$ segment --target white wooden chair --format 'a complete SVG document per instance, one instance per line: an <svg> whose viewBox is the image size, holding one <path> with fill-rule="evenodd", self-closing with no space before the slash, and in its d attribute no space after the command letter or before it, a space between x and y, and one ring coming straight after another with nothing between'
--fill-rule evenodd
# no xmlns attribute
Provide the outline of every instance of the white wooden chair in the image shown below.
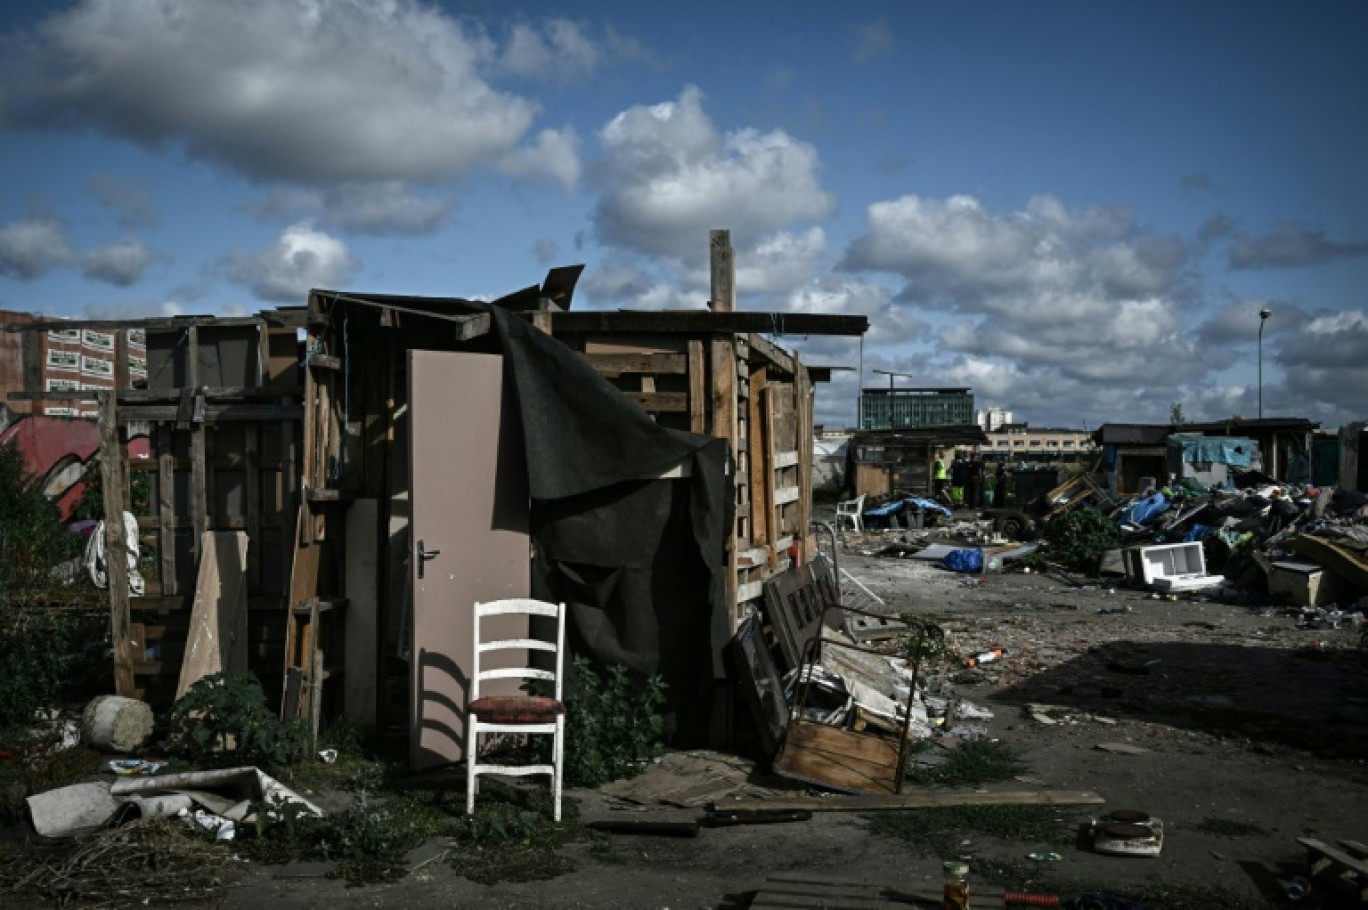
<svg viewBox="0 0 1368 910"><path fill-rule="evenodd" d="M862 516L863 512L863 505L867 494L861 494L854 500L838 502L836 512L836 526L838 530L841 528L843 520L849 522L855 531L863 533L864 529Z"/></svg>
<svg viewBox="0 0 1368 910"><path fill-rule="evenodd" d="M470 697L466 715L467 814L473 814L479 774L494 774L518 776L544 774L550 777L555 822L561 819L565 710L563 694L565 623L565 606L531 599L507 599L475 604L473 661L470 673ZM480 735L489 733L549 735L553 738L550 763L522 765L505 765L479 761ZM482 627L486 618L511 615L554 618L556 625L555 642L529 638L484 640ZM550 683L553 695L481 695L482 683L496 679L540 680ZM522 652L526 655L519 666L486 668L486 657L496 651ZM535 651L552 653L555 671L528 666Z"/></svg>

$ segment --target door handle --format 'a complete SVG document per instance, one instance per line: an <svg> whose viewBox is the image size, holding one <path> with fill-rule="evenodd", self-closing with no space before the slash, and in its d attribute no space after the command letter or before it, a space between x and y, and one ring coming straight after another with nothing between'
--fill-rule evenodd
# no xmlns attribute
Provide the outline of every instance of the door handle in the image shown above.
<svg viewBox="0 0 1368 910"><path fill-rule="evenodd" d="M440 549L426 550L424 545L424 541L420 539L417 544L417 553L418 557L417 570L417 574L420 579L424 577L424 566L427 561L435 558L441 553Z"/></svg>

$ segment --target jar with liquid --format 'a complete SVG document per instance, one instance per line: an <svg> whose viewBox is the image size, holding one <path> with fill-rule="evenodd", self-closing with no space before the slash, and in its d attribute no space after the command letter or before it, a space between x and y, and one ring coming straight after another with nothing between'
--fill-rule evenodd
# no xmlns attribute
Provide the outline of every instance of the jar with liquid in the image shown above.
<svg viewBox="0 0 1368 910"><path fill-rule="evenodd" d="M943 865L945 877L943 904L944 910L969 910L969 886L968 881L969 867L966 863L948 862Z"/></svg>

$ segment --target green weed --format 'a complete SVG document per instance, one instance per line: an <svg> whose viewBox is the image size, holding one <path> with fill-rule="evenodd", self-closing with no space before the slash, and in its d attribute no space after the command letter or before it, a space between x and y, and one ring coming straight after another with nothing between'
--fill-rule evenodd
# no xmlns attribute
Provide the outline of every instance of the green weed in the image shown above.
<svg viewBox="0 0 1368 910"><path fill-rule="evenodd" d="M201 766L254 764L270 770L285 766L296 756L302 743L302 727L297 723L285 723L269 708L260 681L250 673L226 671L204 677L193 684L172 708L168 751Z"/></svg>
<svg viewBox="0 0 1368 910"><path fill-rule="evenodd" d="M1196 831L1211 835L1225 837L1240 837L1269 835L1270 831L1255 823L1240 820L1212 817L1207 817L1194 827Z"/></svg>
<svg viewBox="0 0 1368 910"><path fill-rule="evenodd" d="M905 783L915 786L937 785L955 787L975 786L983 783L1010 779L1025 770L1025 764L1004 742L987 740L976 740L963 743L948 753L948 760L941 765L927 766L909 761L905 774ZM939 748L927 743L922 749Z"/></svg>
<svg viewBox="0 0 1368 910"><path fill-rule="evenodd" d="M1057 808L1032 806L964 806L880 813L867 816L873 833L907 842L922 852L932 854L943 860L958 859L963 852L962 839L969 834L1009 840L1018 840L1041 846L1066 846L1075 843L1076 824L1062 822Z"/></svg>
<svg viewBox="0 0 1368 910"><path fill-rule="evenodd" d="M575 658L568 680L564 778L567 785L577 787L596 787L611 781L634 776L663 752L663 717L659 711L665 700L665 683L659 676L652 676L638 684L633 681L626 667L617 664L603 670L584 657ZM543 741L539 746L550 747Z"/></svg>

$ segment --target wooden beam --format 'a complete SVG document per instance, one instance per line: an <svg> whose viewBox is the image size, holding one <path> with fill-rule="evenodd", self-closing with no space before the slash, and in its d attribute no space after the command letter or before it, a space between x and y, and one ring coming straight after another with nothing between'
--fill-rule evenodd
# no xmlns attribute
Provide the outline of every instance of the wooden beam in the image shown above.
<svg viewBox="0 0 1368 910"><path fill-rule="evenodd" d="M115 363L114 386L116 390L130 387L130 374L128 358L129 351L126 331L116 331L115 336Z"/></svg>
<svg viewBox="0 0 1368 910"><path fill-rule="evenodd" d="M613 379L625 374L685 374L688 370L688 361L685 354L667 353L621 353L603 354L581 354L598 373L606 378Z"/></svg>
<svg viewBox="0 0 1368 910"><path fill-rule="evenodd" d="M711 340L711 435L728 440L734 465L738 457L737 440L736 360L734 342L729 335ZM737 584L737 532L734 526L728 529L726 544L726 556L727 564L724 581L728 612L728 630L735 629L738 623ZM734 496L735 491L727 491Z"/></svg>
<svg viewBox="0 0 1368 910"><path fill-rule="evenodd" d="M260 441L258 424L250 423L244 427L245 480L244 484L248 547L248 573L253 589L259 589L261 584L261 499L260 468L258 462Z"/></svg>
<svg viewBox="0 0 1368 910"><path fill-rule="evenodd" d="M763 810L793 810L859 812L971 806L1016 805L1103 805L1107 801L1092 791L1008 791L992 792L970 791L925 791L908 795L870 796L833 795L818 797L779 798L758 798L729 800L714 807L736 812Z"/></svg>
<svg viewBox="0 0 1368 910"><path fill-rule="evenodd" d="M130 328L157 329L182 329L193 326L202 325L217 327L260 325L263 321L260 317L219 317L208 315L197 315L124 320L40 320L23 324L10 324L5 327L8 332L37 332L67 329L117 330Z"/></svg>
<svg viewBox="0 0 1368 910"><path fill-rule="evenodd" d="M632 310L628 311L575 311L551 314L555 333L558 337L563 333L616 333L697 334L762 332L773 334L856 336L865 334L869 328L869 319L864 316L821 314L741 312L720 313L705 310L667 311Z"/></svg>
<svg viewBox="0 0 1368 910"><path fill-rule="evenodd" d="M760 426L752 429L762 439L760 463L752 465L752 471L762 474L763 498L755 507L757 513L763 508L765 520L770 529L769 543L782 534L783 530L776 494L776 470L774 466L774 454L777 448L775 438L775 399L776 387L767 384L758 396L761 400ZM777 570L778 553L771 550L769 567Z"/></svg>
<svg viewBox="0 0 1368 910"><path fill-rule="evenodd" d="M158 457L159 571L162 594L175 594L179 591L177 577L175 527L176 522L173 441L174 437L170 425L163 424L157 428L156 439Z"/></svg>
<svg viewBox="0 0 1368 910"><path fill-rule="evenodd" d="M491 316L487 313L453 317L445 317L455 323L455 337L457 341L467 341L488 334L491 328Z"/></svg>
<svg viewBox="0 0 1368 910"><path fill-rule="evenodd" d="M689 390L690 432L702 434L707 432L706 369L706 362L704 356L703 341L690 339L687 344Z"/></svg>
<svg viewBox="0 0 1368 910"><path fill-rule="evenodd" d="M735 311L735 266L734 253L730 240L730 230L712 230L710 234L710 272L711 294L710 307L714 313L731 313Z"/></svg>
<svg viewBox="0 0 1368 910"><path fill-rule="evenodd" d="M133 642L129 601L129 582L126 533L123 520L124 504L122 500L124 450L120 443L117 418L117 396L111 392L103 392L100 401L101 470L104 499L107 574L111 620L116 694L134 698L135 683Z"/></svg>
<svg viewBox="0 0 1368 910"><path fill-rule="evenodd" d="M799 512L795 529L802 539L807 539L812 518L813 445L815 434L815 395L808 370L799 363L794 382L794 405L797 411L798 425L796 453L798 457L797 474L799 489ZM805 551L802 556L805 562L808 555Z"/></svg>
<svg viewBox="0 0 1368 910"><path fill-rule="evenodd" d="M299 396L261 387L206 387L196 390L208 403L259 402L275 402L286 405L297 401ZM127 406L154 403L173 403L179 400L181 389L175 387L163 389L117 389L118 400L121 406ZM32 391L16 391L8 393L9 400L96 400L97 390L76 390L60 392Z"/></svg>
<svg viewBox="0 0 1368 910"><path fill-rule="evenodd" d="M797 363L795 358L790 354L769 341L759 334L751 333L747 339L751 354L764 359L785 373L791 375L796 371Z"/></svg>
<svg viewBox="0 0 1368 910"><path fill-rule="evenodd" d="M261 404L206 404L204 408L203 421L198 424L238 421L266 421L270 422L299 419L303 413L303 407L298 404L283 405ZM119 419L124 423L138 421L159 422L177 420L179 407L172 405L130 405L119 410Z"/></svg>
<svg viewBox="0 0 1368 910"><path fill-rule="evenodd" d="M763 475L768 469L768 462L765 456L766 441L764 403L766 387L766 376L764 367L760 366L751 373L749 381L749 396L747 404L747 482L751 507L750 543L756 547L766 547L772 539L773 528L768 518L770 511L767 507L766 486Z"/></svg>
<svg viewBox="0 0 1368 910"><path fill-rule="evenodd" d="M690 411L687 393L635 392L628 391L622 393L634 400L644 411L658 413L682 413Z"/></svg>

